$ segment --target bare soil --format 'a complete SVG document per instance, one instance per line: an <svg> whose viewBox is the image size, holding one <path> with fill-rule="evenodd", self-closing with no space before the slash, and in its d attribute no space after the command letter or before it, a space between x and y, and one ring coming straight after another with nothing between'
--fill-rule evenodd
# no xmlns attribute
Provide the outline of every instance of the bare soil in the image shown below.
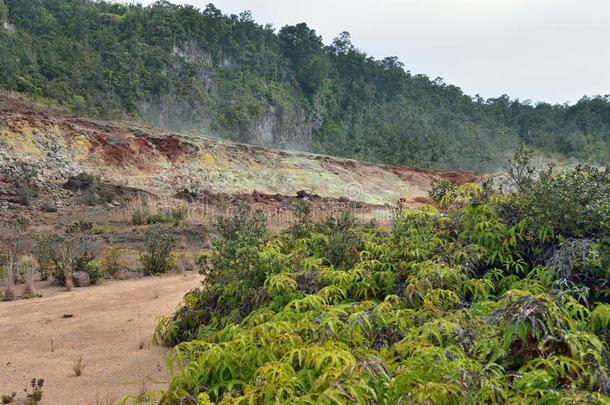
<svg viewBox="0 0 610 405"><path fill-rule="evenodd" d="M202 277L193 271L182 274L122 281L104 281L101 285L67 291L63 288L37 283L44 297L0 303L0 395L16 391L19 398L24 398L23 390L32 378L45 378L42 403L47 405L115 403L128 395L137 395L143 391L165 388L167 381L165 360L168 349L152 344L156 316L172 313L187 291L198 286ZM75 376L74 363L82 356L85 367L80 377Z"/></svg>

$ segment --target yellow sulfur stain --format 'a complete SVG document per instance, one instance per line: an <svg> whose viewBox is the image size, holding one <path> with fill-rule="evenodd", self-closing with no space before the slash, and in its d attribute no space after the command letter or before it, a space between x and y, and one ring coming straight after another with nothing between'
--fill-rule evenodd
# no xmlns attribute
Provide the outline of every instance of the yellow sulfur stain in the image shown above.
<svg viewBox="0 0 610 405"><path fill-rule="evenodd" d="M90 147L91 149L91 144L87 137L83 135L77 135L72 137L71 142L71 148L74 158L80 160L85 159L89 155Z"/></svg>
<svg viewBox="0 0 610 405"><path fill-rule="evenodd" d="M227 170L230 164L225 160L223 155L214 154L210 153L205 153L201 155L199 162L199 166L204 170L210 171L213 168L215 168L223 170Z"/></svg>
<svg viewBox="0 0 610 405"><path fill-rule="evenodd" d="M213 167L215 162L214 157L209 153L205 153L203 154L202 154L200 159L201 161L201 167L204 168L209 169Z"/></svg>
<svg viewBox="0 0 610 405"><path fill-rule="evenodd" d="M34 138L34 129L29 124L24 123L15 126L17 130L14 132L7 129L1 129L0 134L1 138L5 140L8 144L11 147L18 153L28 155L35 159L40 159L42 155L40 148Z"/></svg>
<svg viewBox="0 0 610 405"><path fill-rule="evenodd" d="M53 131L54 138L57 143L58 144L64 147L66 147L66 141L63 135L62 136L62 131L59 126L56 123L52 128L52 133Z"/></svg>

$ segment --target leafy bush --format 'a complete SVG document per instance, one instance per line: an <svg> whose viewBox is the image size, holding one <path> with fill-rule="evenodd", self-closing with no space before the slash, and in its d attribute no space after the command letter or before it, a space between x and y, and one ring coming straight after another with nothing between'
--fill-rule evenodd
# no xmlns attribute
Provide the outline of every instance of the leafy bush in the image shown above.
<svg viewBox="0 0 610 405"><path fill-rule="evenodd" d="M121 256L124 252L124 250L120 249L117 245L112 246L103 253L100 264L102 267L102 273L106 276L113 278L118 277L120 269L124 264L123 259L122 261Z"/></svg>
<svg viewBox="0 0 610 405"><path fill-rule="evenodd" d="M15 277L17 282L21 283L25 283L28 278L33 274L36 268L36 260L32 257L28 255L21 255L17 261L16 266L16 272Z"/></svg>
<svg viewBox="0 0 610 405"><path fill-rule="evenodd" d="M174 209L169 209L162 213L152 214L146 211L142 210L136 210L132 215L131 222L133 226L146 224L149 225L158 224L171 223L176 225L182 222L186 213L185 209L181 208L172 208Z"/></svg>
<svg viewBox="0 0 610 405"><path fill-rule="evenodd" d="M141 254L140 259L143 266L143 270L146 275L165 273L176 267L176 264L174 259L172 250L176 245L176 238L170 229L157 225L153 225L147 229L145 233L146 253Z"/></svg>
<svg viewBox="0 0 610 405"><path fill-rule="evenodd" d="M55 273L56 268L64 266L65 259L63 255L65 240L62 236L54 233L43 235L37 237L34 247L34 256L38 266L38 271L40 272L41 280L47 280L49 276Z"/></svg>
<svg viewBox="0 0 610 405"><path fill-rule="evenodd" d="M105 277L107 273L106 272L103 265L97 261L93 260L88 262L84 270L88 273L90 280L90 284L97 284L99 280Z"/></svg>
<svg viewBox="0 0 610 405"><path fill-rule="evenodd" d="M131 221L132 225L136 226L138 225L142 225L146 223L146 216L147 216L145 212L141 210L136 210L132 215Z"/></svg>
<svg viewBox="0 0 610 405"><path fill-rule="evenodd" d="M167 362L173 376L166 391L149 393L149 398L168 405L198 399L215 403L555 403L607 403L610 399L609 313L610 289L607 273L610 261L609 236L607 232L609 197L605 192L609 178L591 169L576 168L573 172L543 174L530 185L507 195L475 184L439 192L448 201L442 213L429 205L415 209L399 208L390 231L360 226L347 216L315 223L306 220L273 237L265 232L263 219L244 209L231 218L220 220L203 287L189 292L174 315L159 322L155 340L168 344L177 344ZM582 220L578 230L558 217L545 226L543 204ZM567 198L562 202L554 197L567 191L550 190L552 184L584 195Z"/></svg>
<svg viewBox="0 0 610 405"><path fill-rule="evenodd" d="M578 166L573 170L557 171L550 168L542 172L530 191L522 195L518 203L524 216L528 218L531 227L550 227L555 235L560 235L566 238L606 237L610 236L610 222L606 221L610 213L610 206L607 202L610 198L610 167L603 170L590 166Z"/></svg>
<svg viewBox="0 0 610 405"><path fill-rule="evenodd" d="M34 248L34 255L42 280L47 280L49 276L52 276L56 283L63 286L66 285L66 274L79 271L87 271L87 264L95 258L90 233L93 227L92 223L86 220L82 220L73 223L67 226L65 233L61 235L54 233L38 236Z"/></svg>

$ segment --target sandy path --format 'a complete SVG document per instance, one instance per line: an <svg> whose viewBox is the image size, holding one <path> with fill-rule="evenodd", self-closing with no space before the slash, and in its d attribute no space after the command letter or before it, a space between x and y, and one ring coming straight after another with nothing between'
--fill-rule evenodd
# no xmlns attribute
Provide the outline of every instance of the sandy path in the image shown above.
<svg viewBox="0 0 610 405"><path fill-rule="evenodd" d="M165 355L168 349L151 344L156 316L171 314L186 292L199 284L201 277L195 273L185 273L185 275L143 278L138 280L118 281L109 281L95 287L75 289L71 292L55 290L40 298L10 302L0 302L0 394L16 391L19 399L24 397L23 389L32 377L45 379L43 405L85 404L113 403L130 394L138 394L144 385L146 390L166 387ZM74 375L73 362L82 355L86 366L79 378ZM73 314L72 318L62 318L62 314ZM140 342L144 342L144 347L140 349ZM112 398L112 402L104 402L108 398Z"/></svg>

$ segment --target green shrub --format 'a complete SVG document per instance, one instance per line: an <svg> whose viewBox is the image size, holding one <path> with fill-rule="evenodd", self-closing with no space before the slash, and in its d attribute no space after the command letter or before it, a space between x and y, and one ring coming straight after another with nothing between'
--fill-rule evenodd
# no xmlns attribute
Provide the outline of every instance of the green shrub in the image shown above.
<svg viewBox="0 0 610 405"><path fill-rule="evenodd" d="M34 272L37 264L35 259L28 255L21 255L17 261L16 266L16 272L15 276L16 282L25 283L28 278L30 274Z"/></svg>
<svg viewBox="0 0 610 405"><path fill-rule="evenodd" d="M99 280L103 279L107 274L102 264L98 261L93 260L88 262L84 270L88 273L90 280L91 284L97 284Z"/></svg>
<svg viewBox="0 0 610 405"><path fill-rule="evenodd" d="M114 278L118 277L120 269L124 264L123 259L122 261L121 256L125 251L121 249L117 245L112 246L103 253L100 264L101 264L103 270L103 274L109 277Z"/></svg>
<svg viewBox="0 0 610 405"><path fill-rule="evenodd" d="M132 225L143 225L145 224L149 225L158 224L171 223L176 225L182 222L186 213L186 210L182 208L175 208L173 209L169 209L162 213L152 214L146 211L140 210L135 211L132 215L132 219L131 221Z"/></svg>
<svg viewBox="0 0 610 405"><path fill-rule="evenodd" d="M176 264L172 250L176 245L176 238L169 228L158 225L153 225L146 230L145 235L146 253L141 254L140 259L143 266L144 274L148 275L165 273L175 268Z"/></svg>
<svg viewBox="0 0 610 405"><path fill-rule="evenodd" d="M142 225L146 223L146 219L147 215L144 211L140 210L136 210L132 215L132 216L131 222L133 226Z"/></svg>
<svg viewBox="0 0 610 405"><path fill-rule="evenodd" d="M167 223L169 219L165 216L158 214L150 214L152 215L147 215L145 219L145 223L148 225L159 224Z"/></svg>
<svg viewBox="0 0 610 405"><path fill-rule="evenodd" d="M263 220L245 208L218 222L209 261L202 257L198 262L206 276L202 288L191 291L172 317L162 318L155 334L156 341L175 346L168 361L176 368L166 392L150 395L163 403L176 403L199 397L214 403L568 403L610 403L609 298L610 241L604 227L608 224L608 195L601 192L608 184L608 177L578 169L568 174L543 175L518 191L506 195L487 186L465 185L440 192L443 211L430 206L397 209L390 231L359 226L347 215L314 223L304 219L278 235L268 235ZM579 238L560 217L551 222L550 233L540 221L543 203L562 211L573 206L573 218L595 218L597 223L586 223ZM549 184L562 185L600 199L593 201L582 196L553 201L558 191L549 189ZM543 189L551 201L543 201Z"/></svg>
<svg viewBox="0 0 610 405"><path fill-rule="evenodd" d="M518 205L523 216L527 218L532 228L551 228L554 234L569 238L610 237L610 223L607 219L610 214L610 168L602 170L591 166L578 166L572 170L558 171L550 168L540 173L539 178L530 189L519 196Z"/></svg>
<svg viewBox="0 0 610 405"><path fill-rule="evenodd" d="M34 256L38 266L38 270L42 280L47 280L51 275L55 273L55 269L58 267L64 266L65 259L63 254L65 247L65 239L61 236L54 233L43 235L37 237L34 247Z"/></svg>

